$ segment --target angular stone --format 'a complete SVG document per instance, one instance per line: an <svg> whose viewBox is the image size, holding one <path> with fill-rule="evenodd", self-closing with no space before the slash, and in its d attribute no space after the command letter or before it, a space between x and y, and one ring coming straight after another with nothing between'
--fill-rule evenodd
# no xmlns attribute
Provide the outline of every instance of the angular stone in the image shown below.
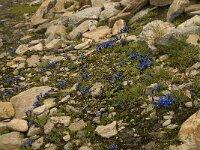
<svg viewBox="0 0 200 150"><path fill-rule="evenodd" d="M97 97L101 95L104 89L104 85L102 83L98 82L96 83L92 86L90 90L91 92L92 97Z"/></svg>
<svg viewBox="0 0 200 150"><path fill-rule="evenodd" d="M98 19L101 11L101 7L90 7L92 8L87 8L83 10L77 12L71 15L66 17L64 16L61 17L61 21L62 21L64 25L75 26L77 26L83 22L83 21L88 20L94 19Z"/></svg>
<svg viewBox="0 0 200 150"><path fill-rule="evenodd" d="M172 4L173 0L150 0L150 5L157 6L165 6L171 4Z"/></svg>
<svg viewBox="0 0 200 150"><path fill-rule="evenodd" d="M57 117L51 117L50 119L52 123L56 124L60 123L58 124L63 124L65 126L69 126L69 125L71 121L71 117L69 116L61 116Z"/></svg>
<svg viewBox="0 0 200 150"><path fill-rule="evenodd" d="M112 29L112 34L115 35L121 33L121 29L125 26L125 24L124 20L120 19L121 20L116 21Z"/></svg>
<svg viewBox="0 0 200 150"><path fill-rule="evenodd" d="M92 7L102 7L103 5L104 4L108 1L106 0L91 0Z"/></svg>
<svg viewBox="0 0 200 150"><path fill-rule="evenodd" d="M74 49L81 50L79 49L84 49L82 50L89 48L92 44L92 40L88 39L90 40L88 40L83 43L79 44L74 47Z"/></svg>
<svg viewBox="0 0 200 150"><path fill-rule="evenodd" d="M200 45L200 36L195 34L190 34L192 35L189 35L186 41L188 43L194 45Z"/></svg>
<svg viewBox="0 0 200 150"><path fill-rule="evenodd" d="M188 27L196 26L200 26L200 16L198 15L197 15L193 17L184 22L177 27L178 29L182 29Z"/></svg>
<svg viewBox="0 0 200 150"><path fill-rule="evenodd" d="M37 26L44 23L48 21L48 19L44 19L45 15L50 11L50 9L54 7L56 3L56 0L45 0L42 4L38 9L34 15L33 15L31 19L31 23L33 26Z"/></svg>
<svg viewBox="0 0 200 150"><path fill-rule="evenodd" d="M40 138L33 142L32 147L34 150L39 150L43 144L44 142L44 137L40 137Z"/></svg>
<svg viewBox="0 0 200 150"><path fill-rule="evenodd" d="M60 39L53 39L52 41L48 43L45 47L48 49L59 49L60 48L62 44L62 40Z"/></svg>
<svg viewBox="0 0 200 150"><path fill-rule="evenodd" d="M200 111L197 111L196 113L191 116L182 124L178 135L179 139L183 142L183 145L187 144L190 148L191 150L200 147Z"/></svg>
<svg viewBox="0 0 200 150"><path fill-rule="evenodd" d="M43 49L43 44L42 43L38 43L38 44L33 46L28 49L31 51L42 51Z"/></svg>
<svg viewBox="0 0 200 150"><path fill-rule="evenodd" d="M97 127L95 130L96 133L102 137L107 138L109 138L115 136L118 132L116 128L116 126L117 122L115 121L112 122L112 123L105 126L101 126L103 125Z"/></svg>
<svg viewBox="0 0 200 150"><path fill-rule="evenodd" d="M200 11L200 4L195 4L193 5L189 5L189 6L185 8L185 12L188 13L196 11Z"/></svg>
<svg viewBox="0 0 200 150"><path fill-rule="evenodd" d="M27 62L29 67L36 67L40 60L40 57L37 55L32 55L31 57L26 60L26 62Z"/></svg>
<svg viewBox="0 0 200 150"><path fill-rule="evenodd" d="M12 103L8 102L1 102L0 100L0 120L3 119L7 119L13 117L15 112L13 107Z"/></svg>
<svg viewBox="0 0 200 150"><path fill-rule="evenodd" d="M16 51L16 54L21 54L22 55L28 51L29 49L28 45L24 44L23 44L19 46Z"/></svg>
<svg viewBox="0 0 200 150"><path fill-rule="evenodd" d="M104 38L111 33L111 29L107 26L101 26L91 31L87 32L83 34L83 37L87 38L92 39L96 42L97 42L101 41L99 40Z"/></svg>
<svg viewBox="0 0 200 150"><path fill-rule="evenodd" d="M126 12L128 13L121 13L117 15L110 18L109 17L108 23L109 27L113 27L114 24L117 20L122 19L126 21L128 21L131 17L132 16L130 12Z"/></svg>
<svg viewBox="0 0 200 150"><path fill-rule="evenodd" d="M22 134L18 132L12 132L10 133L4 134L0 136L0 149L3 150L16 150L20 149L21 144L22 145L24 137L23 134Z"/></svg>
<svg viewBox="0 0 200 150"><path fill-rule="evenodd" d="M87 124L82 120L79 120L79 121L72 123L69 127L70 131L77 132L75 131L79 131L85 128Z"/></svg>
<svg viewBox="0 0 200 150"><path fill-rule="evenodd" d="M28 124L26 120L18 119L14 119L12 120L7 124L8 128L15 131L24 132L28 131Z"/></svg>
<svg viewBox="0 0 200 150"><path fill-rule="evenodd" d="M189 5L190 1L188 0L174 0L169 9L167 15L167 21L171 22L172 21L178 16L182 13L183 13L185 8Z"/></svg>
<svg viewBox="0 0 200 150"><path fill-rule="evenodd" d="M40 95L40 93L44 93L43 94L51 90L51 87L46 86L43 86L39 87L34 87L23 92L22 92L15 96L10 99L10 100L13 105L15 109L15 118L19 118L18 119L22 118L26 116L25 112L29 109L32 109L33 107L34 102L38 101L36 99L37 94L38 95Z"/></svg>

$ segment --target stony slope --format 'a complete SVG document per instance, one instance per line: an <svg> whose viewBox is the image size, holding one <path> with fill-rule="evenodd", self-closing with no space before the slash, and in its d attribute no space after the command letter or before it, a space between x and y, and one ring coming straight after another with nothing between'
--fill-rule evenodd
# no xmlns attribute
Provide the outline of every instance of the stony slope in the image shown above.
<svg viewBox="0 0 200 150"><path fill-rule="evenodd" d="M163 149L178 150L198 150L200 146L199 130L200 82L200 2L193 0L176 0L172 1L158 0L121 0L116 1L108 0L75 1L71 0L19 1L0 1L0 16L0 107L0 149L5 150L15 149L62 150L104 150L108 149L115 150L159 150Z"/></svg>

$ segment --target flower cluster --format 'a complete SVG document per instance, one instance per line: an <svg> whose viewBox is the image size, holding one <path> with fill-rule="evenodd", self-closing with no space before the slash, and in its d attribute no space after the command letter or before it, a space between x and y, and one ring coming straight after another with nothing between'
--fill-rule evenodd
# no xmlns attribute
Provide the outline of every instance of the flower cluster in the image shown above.
<svg viewBox="0 0 200 150"><path fill-rule="evenodd" d="M51 69L56 67L56 62L55 62L51 61L53 62L49 62L47 66L48 69Z"/></svg>
<svg viewBox="0 0 200 150"><path fill-rule="evenodd" d="M130 27L129 26L125 26L124 27L123 26L121 30L122 34L123 32L128 33L130 29Z"/></svg>
<svg viewBox="0 0 200 150"><path fill-rule="evenodd" d="M149 56L145 58L140 58L136 59L140 62L140 66L137 67L137 69L141 71L151 66L152 65L151 61L153 58Z"/></svg>
<svg viewBox="0 0 200 150"><path fill-rule="evenodd" d="M64 88L65 86L66 88L66 82L65 81L61 81L57 83L57 88L60 90Z"/></svg>
<svg viewBox="0 0 200 150"><path fill-rule="evenodd" d="M173 96L169 94L168 95L162 96L159 97L158 102L155 102L154 98L152 96L152 104L156 106L157 107L161 107L159 106L165 107L169 107L174 101L175 100Z"/></svg>
<svg viewBox="0 0 200 150"><path fill-rule="evenodd" d="M11 50L8 51L9 55L11 55L16 54L16 50L11 49Z"/></svg>
<svg viewBox="0 0 200 150"><path fill-rule="evenodd" d="M22 147L31 146L32 146L32 141L29 141L24 143L23 142Z"/></svg>

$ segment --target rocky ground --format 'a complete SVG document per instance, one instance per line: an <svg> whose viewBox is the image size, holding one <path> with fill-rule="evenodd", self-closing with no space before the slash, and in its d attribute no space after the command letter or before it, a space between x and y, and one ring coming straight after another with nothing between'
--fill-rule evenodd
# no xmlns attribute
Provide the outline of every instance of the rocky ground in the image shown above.
<svg viewBox="0 0 200 150"><path fill-rule="evenodd" d="M16 149L29 150L113 150L200 150L200 114L199 109L200 101L200 3L196 0L61 0L37 0L33 1L23 0L0 0L0 114L0 150L12 150Z"/></svg>

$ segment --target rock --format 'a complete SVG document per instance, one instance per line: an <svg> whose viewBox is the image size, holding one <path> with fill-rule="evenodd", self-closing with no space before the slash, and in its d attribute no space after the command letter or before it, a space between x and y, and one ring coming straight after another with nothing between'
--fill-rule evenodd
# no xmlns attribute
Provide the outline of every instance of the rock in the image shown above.
<svg viewBox="0 0 200 150"><path fill-rule="evenodd" d="M194 26L190 27L187 27L182 29L176 28L178 29L174 29L167 33L163 36L157 41L158 44L167 45L171 43L176 39L178 39L189 36L189 35L194 34L200 35L200 27L198 26Z"/></svg>
<svg viewBox="0 0 200 150"><path fill-rule="evenodd" d="M143 31L140 33L139 37L144 40L151 44L152 44L159 39L164 35L169 32L173 30L174 28L175 30L175 26L173 24L166 22L164 22L160 20L156 20L154 21L153 21L149 23L143 27Z"/></svg>
<svg viewBox="0 0 200 150"><path fill-rule="evenodd" d="M23 37L19 40L22 41L26 41L32 38L32 36L28 35L27 35Z"/></svg>
<svg viewBox="0 0 200 150"><path fill-rule="evenodd" d="M190 34L192 35L189 35L186 41L188 43L194 45L199 45L200 47L200 41L199 43L200 40L200 36L195 34Z"/></svg>
<svg viewBox="0 0 200 150"><path fill-rule="evenodd" d="M10 127L10 129L15 131L24 132L28 131L28 124L26 120L18 119L15 119L11 120L7 125L9 129Z"/></svg>
<svg viewBox="0 0 200 150"><path fill-rule="evenodd" d="M132 17L129 21L131 23L132 23L138 20L139 19L140 19L144 16L148 14L148 13L154 9L155 8L149 9L151 8L147 8L138 12L134 15Z"/></svg>
<svg viewBox="0 0 200 150"><path fill-rule="evenodd" d="M183 13L185 8L189 5L190 1L188 0L174 0L169 9L167 15L167 21L171 22L172 21L178 16L182 13Z"/></svg>
<svg viewBox="0 0 200 150"><path fill-rule="evenodd" d="M66 34L66 29L64 25L63 25L61 21L54 21L47 29L45 33L46 38L47 37L51 36L55 38L61 37L59 38L64 38Z"/></svg>
<svg viewBox="0 0 200 150"><path fill-rule="evenodd" d="M92 39L96 42L97 42L101 41L99 40L104 38L111 33L111 29L107 26L101 26L91 31L87 32L83 34L83 37L87 38Z"/></svg>
<svg viewBox="0 0 200 150"><path fill-rule="evenodd" d="M63 16L62 15L61 20L64 25L74 26L77 26L83 22L83 21L87 20L91 20L98 19L101 11L101 7L90 7L92 8L87 8L83 10L77 12L69 16Z"/></svg>
<svg viewBox="0 0 200 150"><path fill-rule="evenodd" d="M184 22L177 27L178 29L182 29L188 27L196 26L200 26L200 16L197 15L188 20Z"/></svg>
<svg viewBox="0 0 200 150"><path fill-rule="evenodd" d="M44 126L44 133L47 134L51 132L51 131L54 127L54 123L50 120L48 120L46 124Z"/></svg>
<svg viewBox="0 0 200 150"><path fill-rule="evenodd" d="M120 12L120 3L118 2L109 2L111 3L106 3L104 4L104 8L100 15L100 21L106 20L116 15Z"/></svg>
<svg viewBox="0 0 200 150"><path fill-rule="evenodd" d="M43 113L46 109L45 105L43 105L38 107L34 109L33 108L33 112L35 115L39 115Z"/></svg>
<svg viewBox="0 0 200 150"><path fill-rule="evenodd" d="M32 146L33 150L39 150L43 144L44 142L44 137L40 137L40 138L33 142Z"/></svg>
<svg viewBox="0 0 200 150"><path fill-rule="evenodd" d="M173 0L150 0L150 5L157 6L165 6L171 4L172 4Z"/></svg>
<svg viewBox="0 0 200 150"><path fill-rule="evenodd" d="M68 132L63 138L64 141L68 142L70 140L70 136Z"/></svg>
<svg viewBox="0 0 200 150"><path fill-rule="evenodd" d="M121 33L121 29L125 26L125 24L124 20L120 19L121 20L116 21L112 29L112 34L115 35Z"/></svg>
<svg viewBox="0 0 200 150"><path fill-rule="evenodd" d="M14 108L13 107L12 103L8 102L1 102L0 100L0 120L3 119L8 119L14 116L15 112Z"/></svg>
<svg viewBox="0 0 200 150"><path fill-rule="evenodd" d="M32 125L29 129L28 133L27 134L28 137L30 137L40 134L42 130L40 128L36 127L34 126L36 125Z"/></svg>
<svg viewBox="0 0 200 150"><path fill-rule="evenodd" d="M91 92L92 97L97 97L101 95L102 93L103 95L104 85L101 83L98 82L94 84L93 85L90 90Z"/></svg>
<svg viewBox="0 0 200 150"><path fill-rule="evenodd" d="M130 3L120 12L122 13L127 12L131 12L129 13L133 14L137 12L142 9L145 5L147 5L149 1L147 0L134 0L130 1Z"/></svg>
<svg viewBox="0 0 200 150"><path fill-rule="evenodd" d="M69 126L69 130L73 132L79 131L85 128L87 125L83 120L78 120L80 121L77 121L73 123Z"/></svg>
<svg viewBox="0 0 200 150"><path fill-rule="evenodd" d="M88 39L90 40L87 40L83 43L79 44L74 47L74 49L81 50L82 49L83 50L89 48L92 44L92 40Z"/></svg>
<svg viewBox="0 0 200 150"><path fill-rule="evenodd" d="M33 46L29 48L29 51L42 51L43 49L43 44L42 43L38 43L38 44Z"/></svg>
<svg viewBox="0 0 200 150"><path fill-rule="evenodd" d="M200 120L199 122L200 116L200 111L197 111L196 113L191 116L182 124L180 129L179 132L178 136L181 142L182 140L183 144L178 148L182 148L183 146L187 146L190 150L195 149L197 149L200 145Z"/></svg>
<svg viewBox="0 0 200 150"><path fill-rule="evenodd" d="M35 14L31 17L31 23L33 26L37 26L44 23L48 21L48 19L44 19L44 18L49 11L55 6L56 2L56 0L45 0L42 4L38 9Z"/></svg>
<svg viewBox="0 0 200 150"><path fill-rule="evenodd" d="M171 119L167 120L161 125L164 127L165 127L171 124Z"/></svg>
<svg viewBox="0 0 200 150"><path fill-rule="evenodd" d="M56 124L60 123L58 124L63 124L65 126L69 126L69 125L71 121L71 117L69 116L61 116L57 117L51 117L50 120L52 123Z"/></svg>
<svg viewBox="0 0 200 150"><path fill-rule="evenodd" d="M7 123L1 122L0 123L0 137L3 133L4 134L9 132L7 127Z"/></svg>
<svg viewBox="0 0 200 150"><path fill-rule="evenodd" d="M198 11L200 10L200 4L194 4L192 5L188 5L190 6L186 7L184 11L186 12L184 13L188 13Z"/></svg>
<svg viewBox="0 0 200 150"><path fill-rule="evenodd" d="M101 126L103 125L97 127L95 130L96 133L102 137L107 138L109 138L115 136L118 132L116 128L116 126L117 122L115 121L112 122L112 123L105 126Z"/></svg>
<svg viewBox="0 0 200 150"><path fill-rule="evenodd" d="M10 133L4 134L0 136L0 149L3 150L16 150L20 149L21 144L22 145L24 137L23 134L22 134L18 132L12 132Z"/></svg>
<svg viewBox="0 0 200 150"><path fill-rule="evenodd" d="M121 13L117 15L110 18L109 17L108 23L109 27L113 27L114 24L117 20L122 19L126 21L128 21L131 17L132 16L130 12L126 12L128 13Z"/></svg>
<svg viewBox="0 0 200 150"><path fill-rule="evenodd" d="M29 67L36 67L37 65L40 61L40 57L37 55L32 55L31 57L26 60L26 62L27 62Z"/></svg>
<svg viewBox="0 0 200 150"><path fill-rule="evenodd" d="M86 146L82 146L78 149L81 150L92 150L90 147Z"/></svg>
<svg viewBox="0 0 200 150"><path fill-rule="evenodd" d="M190 12L189 15L190 16L200 15L200 10L198 11Z"/></svg>
<svg viewBox="0 0 200 150"><path fill-rule="evenodd" d="M28 45L24 44L23 44L19 46L16 51L16 54L21 54L22 55L28 51L29 49Z"/></svg>
<svg viewBox="0 0 200 150"><path fill-rule="evenodd" d="M66 0L58 0L53 9L55 11L53 12L58 12L64 10L65 8L65 6Z"/></svg>
<svg viewBox="0 0 200 150"><path fill-rule="evenodd" d="M191 102L186 102L185 105L187 108L192 108L193 107L193 103Z"/></svg>
<svg viewBox="0 0 200 150"><path fill-rule="evenodd" d="M73 150L75 146L73 143L69 142L64 146L64 150Z"/></svg>
<svg viewBox="0 0 200 150"><path fill-rule="evenodd" d="M102 7L103 5L104 4L108 1L106 0L91 0L92 7Z"/></svg>
<svg viewBox="0 0 200 150"><path fill-rule="evenodd" d="M48 43L45 47L48 49L59 49L60 48L62 44L62 40L60 39L53 39L52 41Z"/></svg>
<svg viewBox="0 0 200 150"><path fill-rule="evenodd" d="M26 116L25 112L30 109L34 107L33 106L34 102L36 102L36 96L39 95L41 94L39 93L43 93L43 94L51 90L51 87L46 86L42 86L40 87L34 87L23 92L22 92L15 96L10 99L10 100L13 105L15 109L15 118L19 118L18 119L22 118Z"/></svg>

